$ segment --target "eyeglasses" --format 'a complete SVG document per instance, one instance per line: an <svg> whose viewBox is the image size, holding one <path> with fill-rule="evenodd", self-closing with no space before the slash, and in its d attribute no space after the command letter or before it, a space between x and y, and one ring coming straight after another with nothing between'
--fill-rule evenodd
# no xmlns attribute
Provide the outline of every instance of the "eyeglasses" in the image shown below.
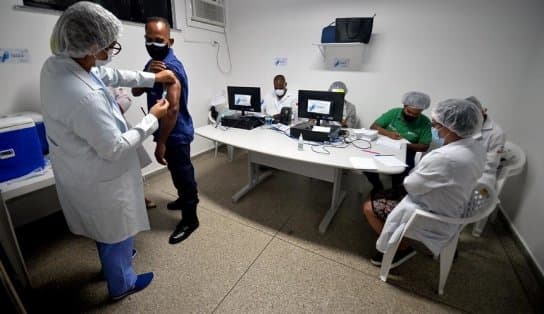
<svg viewBox="0 0 544 314"><path fill-rule="evenodd" d="M107 53L109 50L113 50L112 54L114 55L118 55L122 49L122 47L120 43L116 41L114 41L111 45L104 49Z"/></svg>

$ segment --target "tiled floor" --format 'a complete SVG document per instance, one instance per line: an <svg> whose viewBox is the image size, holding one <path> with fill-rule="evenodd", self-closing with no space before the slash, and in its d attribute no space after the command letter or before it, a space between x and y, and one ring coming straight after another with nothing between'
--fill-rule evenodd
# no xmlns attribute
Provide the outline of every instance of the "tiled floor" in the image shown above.
<svg viewBox="0 0 544 314"><path fill-rule="evenodd" d="M318 234L317 227L330 201L331 184L279 171L236 204L230 198L247 181L247 157L238 150L234 162L228 162L224 153L215 160L210 152L194 159L201 202L199 206L200 227L188 240L176 245L168 245L167 239L180 217L180 212L165 210L165 204L176 197L168 172L146 180L146 195L158 203L158 208L149 210L152 231L140 233L136 238L137 256L134 261L137 272L155 271L155 278L150 287L119 302L108 302L106 287L99 274L100 267L94 243L90 240L70 235L60 213L21 228L18 232L35 290L31 310L39 312L47 311L149 313L320 313L404 312L425 313L459 312L492 313L534 312L540 310L538 301L533 299L543 291L527 293L511 260L524 261L515 246L503 244L508 236L496 224L486 229L482 238L473 238L467 231L462 235L459 257L453 266L443 296L436 295L439 265L422 250L412 260L392 271L387 284L378 279L378 269L369 263L376 237L360 213L361 195L356 192L357 188L349 188L347 197L326 233ZM345 182L354 182L352 177Z"/></svg>

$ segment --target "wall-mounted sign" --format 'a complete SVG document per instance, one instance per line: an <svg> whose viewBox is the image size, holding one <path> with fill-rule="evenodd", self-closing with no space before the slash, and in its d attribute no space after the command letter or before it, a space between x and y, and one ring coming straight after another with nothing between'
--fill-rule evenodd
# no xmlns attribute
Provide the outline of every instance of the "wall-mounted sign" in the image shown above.
<svg viewBox="0 0 544 314"><path fill-rule="evenodd" d="M277 67L283 66L287 66L287 61L288 61L287 57L277 57L275 58L274 59L274 65Z"/></svg>
<svg viewBox="0 0 544 314"><path fill-rule="evenodd" d="M350 64L350 59L348 58L335 58L333 62L333 67L336 68L348 68Z"/></svg>
<svg viewBox="0 0 544 314"><path fill-rule="evenodd" d="M0 48L0 63L30 63L30 57L29 50L25 48Z"/></svg>

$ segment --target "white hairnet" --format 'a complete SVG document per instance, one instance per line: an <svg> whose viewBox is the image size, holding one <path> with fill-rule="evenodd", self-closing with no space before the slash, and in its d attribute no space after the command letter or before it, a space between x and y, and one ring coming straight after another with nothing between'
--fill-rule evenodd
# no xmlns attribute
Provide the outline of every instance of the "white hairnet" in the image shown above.
<svg viewBox="0 0 544 314"><path fill-rule="evenodd" d="M455 99L448 99L437 104L433 109L431 114L433 119L459 136L459 137L464 138L469 137L481 130L483 119L480 109L475 105L467 100Z"/></svg>
<svg viewBox="0 0 544 314"><path fill-rule="evenodd" d="M50 41L52 54L80 58L87 56L85 55L93 54L107 47L118 38L121 31L122 25L118 18L100 5L86 1L82 1L74 4L66 9L55 24Z"/></svg>
<svg viewBox="0 0 544 314"><path fill-rule="evenodd" d="M344 94L347 94L347 87L345 83L341 81L336 81L332 83L329 88L329 91L332 91L336 89L342 89L344 92Z"/></svg>
<svg viewBox="0 0 544 314"><path fill-rule="evenodd" d="M402 98L402 103L403 105L423 110L427 109L430 105L430 98L427 94L419 92L413 91L404 94Z"/></svg>
<svg viewBox="0 0 544 314"><path fill-rule="evenodd" d="M481 110L483 110L482 104L480 102L475 96L471 96L465 99L468 101L469 101L474 104Z"/></svg>

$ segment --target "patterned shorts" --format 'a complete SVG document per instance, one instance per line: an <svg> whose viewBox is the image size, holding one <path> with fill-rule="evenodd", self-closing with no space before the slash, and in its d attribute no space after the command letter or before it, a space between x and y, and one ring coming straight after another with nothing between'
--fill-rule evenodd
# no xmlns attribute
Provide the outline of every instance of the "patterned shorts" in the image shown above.
<svg viewBox="0 0 544 314"><path fill-rule="evenodd" d="M390 212L394 209L407 194L406 190L402 187L397 187L387 190L380 191L376 192L371 195L371 200L373 212L381 219L385 221Z"/></svg>

